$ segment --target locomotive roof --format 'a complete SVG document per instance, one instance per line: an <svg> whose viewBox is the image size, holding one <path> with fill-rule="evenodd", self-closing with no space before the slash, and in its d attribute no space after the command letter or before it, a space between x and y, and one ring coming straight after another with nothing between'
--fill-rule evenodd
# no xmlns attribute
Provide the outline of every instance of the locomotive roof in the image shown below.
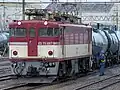
<svg viewBox="0 0 120 90"><path fill-rule="evenodd" d="M68 26L81 27L92 28L92 27L88 25L84 25L72 24L59 24L59 26Z"/></svg>
<svg viewBox="0 0 120 90"><path fill-rule="evenodd" d="M76 24L64 23L64 24L61 22L56 21L58 22L55 21L48 21L49 24L52 24L62 26L68 26L81 27L92 28L92 27L88 25L84 25L80 24L82 25ZM39 20L18 20L20 21L16 21L9 24L10 25L15 25L19 23L17 22L20 22L26 24L31 24L35 23L36 24L37 23L42 24L46 21L44 20L45 21Z"/></svg>
<svg viewBox="0 0 120 90"><path fill-rule="evenodd" d="M17 20L19 21L15 21L11 23L10 22L10 26L12 24L17 24L19 22L26 24L35 23L44 23L46 21L38 20ZM52 21L48 21L48 23L55 24L59 24L61 22Z"/></svg>

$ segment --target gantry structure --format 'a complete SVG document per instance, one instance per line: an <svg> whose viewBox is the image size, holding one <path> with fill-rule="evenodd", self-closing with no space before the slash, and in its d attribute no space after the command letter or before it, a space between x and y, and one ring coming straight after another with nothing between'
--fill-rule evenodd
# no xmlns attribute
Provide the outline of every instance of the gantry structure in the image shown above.
<svg viewBox="0 0 120 90"><path fill-rule="evenodd" d="M82 22L88 23L92 23L96 22L97 23L110 24L117 25L119 28L120 22L120 14L119 16L120 10L119 11L120 6L120 2L81 2L83 1L79 2L81 1L77 2L64 2L66 3L57 1L56 2L54 1L53 3L49 4L46 8L52 11L56 11L57 13L57 11L69 13L79 16L81 18Z"/></svg>
<svg viewBox="0 0 120 90"><path fill-rule="evenodd" d="M34 8L38 9L43 8L49 9L49 10L63 13L63 12L78 16L81 18L82 22L89 23L89 22L93 23L91 22L96 22L112 24L116 24L118 27L120 23L119 17L120 18L119 14L120 10L119 11L120 6L120 2L86 2L86 0L82 1L80 0L76 0L73 2L61 2L57 0L53 0L50 2L40 2L42 1L36 2L25 2L25 9L31 8L32 9L36 9ZM2 19L2 15L6 14L5 18L9 20L18 19L22 19L22 4L24 3L20 2L0 2L0 6L1 6L0 8L1 12L3 12L3 10L2 6L5 6L4 12L6 13L2 13L2 14L1 17Z"/></svg>

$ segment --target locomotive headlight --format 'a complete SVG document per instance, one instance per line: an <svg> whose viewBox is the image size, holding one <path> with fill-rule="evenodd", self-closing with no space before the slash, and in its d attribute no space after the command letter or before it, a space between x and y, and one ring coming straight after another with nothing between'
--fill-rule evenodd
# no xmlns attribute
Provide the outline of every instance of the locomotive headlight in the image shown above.
<svg viewBox="0 0 120 90"><path fill-rule="evenodd" d="M13 55L17 56L16 55L19 53L17 51L13 51Z"/></svg>
<svg viewBox="0 0 120 90"><path fill-rule="evenodd" d="M53 52L52 51L48 51L49 56L50 55L53 55Z"/></svg>
<svg viewBox="0 0 120 90"><path fill-rule="evenodd" d="M45 20L44 25L47 25L49 23L46 21Z"/></svg>
<svg viewBox="0 0 120 90"><path fill-rule="evenodd" d="M21 25L21 22L19 20L18 25Z"/></svg>

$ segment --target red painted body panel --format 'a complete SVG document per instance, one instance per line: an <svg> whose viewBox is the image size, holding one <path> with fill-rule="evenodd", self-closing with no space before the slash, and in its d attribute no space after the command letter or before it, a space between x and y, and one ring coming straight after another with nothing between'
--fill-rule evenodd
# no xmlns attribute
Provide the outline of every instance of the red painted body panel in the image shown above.
<svg viewBox="0 0 120 90"><path fill-rule="evenodd" d="M28 45L28 56L37 56L38 54L37 46L37 42L36 38L29 38Z"/></svg>
<svg viewBox="0 0 120 90"><path fill-rule="evenodd" d="M38 42L59 42L59 37L38 37Z"/></svg>
<svg viewBox="0 0 120 90"><path fill-rule="evenodd" d="M28 25L28 31L27 29L28 33L27 31L28 41L28 56L38 56L38 51L37 46L38 44L37 41L38 43L37 38L36 26L38 25L34 24L32 25ZM32 32L32 33L31 34L31 32Z"/></svg>
<svg viewBox="0 0 120 90"><path fill-rule="evenodd" d="M17 38L19 37L15 38L17 37L10 37L9 42L19 42L23 41L21 42L28 41L29 41L28 36L29 36L28 32L30 27L33 26L31 27L35 27L36 34L36 38L37 36L38 38L37 37L37 42L41 42L39 41L44 42L51 42L49 41L53 42L51 41L56 42L60 41L59 40L59 35L58 37L38 37L38 33L38 30L41 28L53 27L52 28L58 27L58 24L61 22L51 22L49 21L47 26L44 25L44 21L35 20L31 20L27 21L28 20L24 21L20 21L23 23L20 25L18 25L17 22L14 22L10 24L9 25L10 28L14 28L18 27L19 28L23 28L23 27L27 29L27 36L23 38L24 37Z"/></svg>
<svg viewBox="0 0 120 90"><path fill-rule="evenodd" d="M18 25L17 22L14 22L9 25L10 28L17 28L15 27L20 28L25 28L27 31L27 36L25 37L10 37L9 42L27 42L28 44L28 56L37 56L38 54L38 49L37 48L38 42L43 42L41 43L46 42L59 42L59 36L57 37L38 37L38 30L41 28L53 27L51 28L56 27L58 27L58 23L54 22L48 22L48 25L46 26L44 25L44 21L32 20L30 21L21 21L21 25ZM31 28L34 28L35 34L36 34L35 37L31 37L29 33L29 32Z"/></svg>
<svg viewBox="0 0 120 90"><path fill-rule="evenodd" d="M22 37L10 37L9 40L9 42L28 42L28 38L26 37L22 38L24 37L20 38Z"/></svg>

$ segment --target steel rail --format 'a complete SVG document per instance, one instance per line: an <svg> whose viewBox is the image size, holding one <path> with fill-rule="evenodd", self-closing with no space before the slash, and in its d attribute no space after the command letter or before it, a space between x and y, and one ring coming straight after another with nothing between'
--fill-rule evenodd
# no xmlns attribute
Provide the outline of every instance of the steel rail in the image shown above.
<svg viewBox="0 0 120 90"><path fill-rule="evenodd" d="M120 76L120 74L116 74L118 75L111 76L102 80L97 81L83 86L75 89L76 90L78 90L83 89L88 87L99 83L105 81L109 80L118 76ZM110 86L108 85L106 85L107 86L100 89L101 90L102 90L102 89L107 87L108 86ZM114 84L113 82L112 84L109 84L111 85ZM119 82L120 82L120 81L119 80ZM116 83L117 83L117 82L116 81Z"/></svg>
<svg viewBox="0 0 120 90"><path fill-rule="evenodd" d="M120 83L120 79L119 81L116 81L110 84L106 85L101 88L97 89L99 90L102 90L109 87L118 83Z"/></svg>

